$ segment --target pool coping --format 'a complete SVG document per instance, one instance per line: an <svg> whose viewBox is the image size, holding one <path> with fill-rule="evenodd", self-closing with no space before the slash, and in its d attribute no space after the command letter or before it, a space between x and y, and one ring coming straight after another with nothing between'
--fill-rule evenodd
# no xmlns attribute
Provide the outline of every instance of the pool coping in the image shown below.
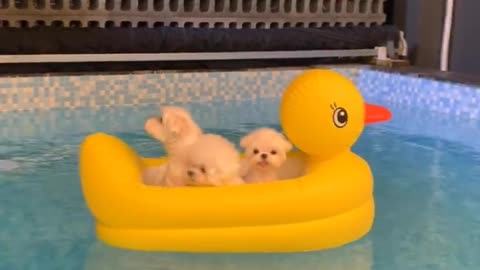
<svg viewBox="0 0 480 270"><path fill-rule="evenodd" d="M194 67L188 68L160 69L146 68L105 71L81 71L75 72L65 71L54 72L12 73L0 74L0 79L16 77L16 78L35 77L54 76L58 77L73 76L90 76L95 75L102 76L130 74L138 75L138 74L183 73L198 73L221 72L229 73L232 72L257 71L268 71L303 70L313 68L359 68L400 75L428 79L445 82L462 84L476 87L480 87L480 76L470 74L455 72L448 72L427 68L412 66L392 67L388 67L359 62L350 63L328 64L324 63L308 64L290 64L266 66L252 66L248 65L236 67L228 67L198 68Z"/></svg>
<svg viewBox="0 0 480 270"><path fill-rule="evenodd" d="M368 69L388 73L393 73L413 77L429 79L444 82L454 83L466 85L476 87L480 87L480 76L456 72L452 72L442 71L432 69L422 68L413 66L399 67L391 67L391 68L379 66L372 66L374 65L368 67Z"/></svg>

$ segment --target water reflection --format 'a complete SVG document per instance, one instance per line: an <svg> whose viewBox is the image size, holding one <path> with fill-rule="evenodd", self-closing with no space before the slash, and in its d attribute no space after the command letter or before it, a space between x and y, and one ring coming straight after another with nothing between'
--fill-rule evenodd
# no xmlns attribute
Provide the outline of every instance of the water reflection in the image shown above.
<svg viewBox="0 0 480 270"><path fill-rule="evenodd" d="M95 242L88 251L84 270L129 270L134 269L189 270L217 270L227 270L246 269L251 270L258 269L267 270L271 269L280 270L292 270L296 268L303 270L315 269L350 270L372 270L372 245L370 239L367 238L362 240L337 249L318 252L299 253L291 254L187 254L173 253L141 252L118 249L110 247L100 242Z"/></svg>

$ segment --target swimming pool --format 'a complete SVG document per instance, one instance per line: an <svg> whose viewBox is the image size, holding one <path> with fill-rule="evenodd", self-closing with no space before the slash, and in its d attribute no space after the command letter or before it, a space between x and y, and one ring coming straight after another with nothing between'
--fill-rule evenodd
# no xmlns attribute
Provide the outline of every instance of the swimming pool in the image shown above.
<svg viewBox="0 0 480 270"><path fill-rule="evenodd" d="M479 89L471 87L354 68L339 69L357 82L366 100L390 107L394 116L391 122L367 127L353 150L370 162L375 179L376 219L372 231L359 241L335 250L298 254L222 255L151 253L120 250L106 246L95 239L93 222L82 197L77 169L78 145L86 135L98 131L107 132L120 137L145 156L163 155L162 147L143 133L143 120L158 110L156 103L174 103L188 107L201 125L208 131L222 134L234 141L254 127L267 126L278 128L278 105L281 89L299 70L199 74L195 73L147 74L141 79L135 75L18 78L0 81L3 87L20 89L13 93L0 90L0 101L3 105L0 120L0 200L0 269L295 269L373 269L377 270L406 269L476 269L480 262L480 168L479 113L476 104L480 99Z"/></svg>

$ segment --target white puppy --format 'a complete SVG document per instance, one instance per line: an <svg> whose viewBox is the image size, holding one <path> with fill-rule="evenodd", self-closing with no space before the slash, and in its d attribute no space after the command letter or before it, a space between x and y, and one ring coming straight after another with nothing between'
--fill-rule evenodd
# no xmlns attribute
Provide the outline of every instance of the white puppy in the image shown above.
<svg viewBox="0 0 480 270"><path fill-rule="evenodd" d="M188 186L214 186L237 185L244 183L240 176L240 160L239 153L236 149L234 144L221 136L212 134L204 134L197 141L188 148L187 154L184 159L185 163L183 174Z"/></svg>
<svg viewBox="0 0 480 270"><path fill-rule="evenodd" d="M182 152L184 148L189 146L197 140L199 136L203 134L202 129L197 125L188 111L180 107L170 106L166 106L161 109L161 115L158 117L150 117L145 123L144 128L147 134L158 140L164 144L168 156L171 157Z"/></svg>
<svg viewBox="0 0 480 270"><path fill-rule="evenodd" d="M273 129L267 128L261 128L252 132L241 139L240 145L244 150L245 158L242 162L241 174L246 183L253 183L273 181L278 179L278 170L283 165L287 158L287 154L293 147L292 145L284 136Z"/></svg>
<svg viewBox="0 0 480 270"><path fill-rule="evenodd" d="M173 106L166 106L161 109L161 115L158 117L152 117L146 120L144 128L146 133L163 143L168 156L168 162L166 168L158 167L149 168L145 171L143 180L145 184L151 184L167 186L184 186L183 167L183 156L187 148L197 141L198 138L202 136L203 132L200 127L196 124L191 115L188 111L182 108Z"/></svg>

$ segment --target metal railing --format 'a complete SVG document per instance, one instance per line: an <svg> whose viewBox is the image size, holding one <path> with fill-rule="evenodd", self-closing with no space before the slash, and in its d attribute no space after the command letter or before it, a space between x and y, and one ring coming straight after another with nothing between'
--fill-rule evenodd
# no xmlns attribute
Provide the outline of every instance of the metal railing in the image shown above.
<svg viewBox="0 0 480 270"><path fill-rule="evenodd" d="M363 25L367 26L384 24L386 18L383 8L384 0L67 0L0 0L0 26L21 27L30 27L48 25L63 27L158 27L165 26L219 28L277 28Z"/></svg>

